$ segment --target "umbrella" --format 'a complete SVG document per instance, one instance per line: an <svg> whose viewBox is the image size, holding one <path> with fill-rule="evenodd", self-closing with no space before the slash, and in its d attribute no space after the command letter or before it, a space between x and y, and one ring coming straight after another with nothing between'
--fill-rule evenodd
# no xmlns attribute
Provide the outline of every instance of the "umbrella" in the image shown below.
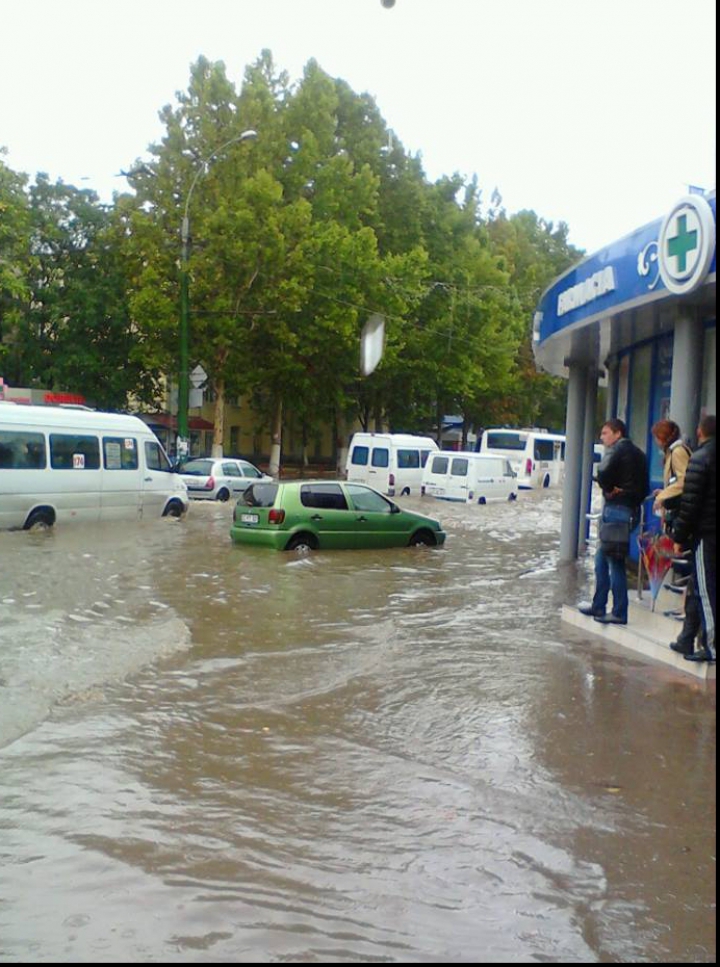
<svg viewBox="0 0 720 967"><path fill-rule="evenodd" d="M671 568L674 556L674 545L672 539L667 535L659 532L642 534L638 539L642 561L648 575L652 600L651 612L655 610L656 600L666 575Z"/></svg>

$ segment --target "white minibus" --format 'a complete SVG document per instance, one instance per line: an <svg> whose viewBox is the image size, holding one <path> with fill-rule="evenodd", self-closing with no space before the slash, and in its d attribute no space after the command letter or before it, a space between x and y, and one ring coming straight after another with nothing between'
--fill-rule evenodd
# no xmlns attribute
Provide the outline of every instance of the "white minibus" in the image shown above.
<svg viewBox="0 0 720 967"><path fill-rule="evenodd" d="M443 452L430 455L424 472L422 494L449 501L484 504L493 501L514 501L518 495L517 478L507 458L474 452Z"/></svg>
<svg viewBox="0 0 720 967"><path fill-rule="evenodd" d="M423 471L429 455L440 450L433 438L404 434L388 434L359 432L354 435L350 445L346 467L346 474L348 482L365 484L389 496L420 495Z"/></svg>
<svg viewBox="0 0 720 967"><path fill-rule="evenodd" d="M28 529L73 521L122 520L184 515L188 507L187 487L173 470L161 444L143 421L133 416L97 412L80 408L23 405L0 401L0 529Z"/></svg>
<svg viewBox="0 0 720 967"><path fill-rule="evenodd" d="M538 429L524 429L497 428L484 430L481 441L480 452L504 457L510 460L513 470L518 474L518 484L520 489L547 488L560 484L563 477L565 450L565 436Z"/></svg>

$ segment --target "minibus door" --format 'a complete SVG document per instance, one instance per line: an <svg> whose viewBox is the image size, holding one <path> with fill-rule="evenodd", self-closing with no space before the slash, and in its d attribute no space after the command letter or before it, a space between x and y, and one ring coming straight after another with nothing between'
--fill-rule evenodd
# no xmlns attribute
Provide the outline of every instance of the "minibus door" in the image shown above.
<svg viewBox="0 0 720 967"><path fill-rule="evenodd" d="M394 492L394 485L391 485L389 480L390 470L390 450L386 447L375 446L372 450L370 465L368 472L368 484L382 493Z"/></svg>
<svg viewBox="0 0 720 967"><path fill-rule="evenodd" d="M174 485L172 475L173 471L165 452L157 441L145 440L144 445L144 463L142 501L142 518L161 517Z"/></svg>
<svg viewBox="0 0 720 967"><path fill-rule="evenodd" d="M128 437L112 437L104 436L103 441L103 459L104 465L101 504L102 508L101 515L104 520L129 520L141 517L143 489L142 476L137 439Z"/></svg>

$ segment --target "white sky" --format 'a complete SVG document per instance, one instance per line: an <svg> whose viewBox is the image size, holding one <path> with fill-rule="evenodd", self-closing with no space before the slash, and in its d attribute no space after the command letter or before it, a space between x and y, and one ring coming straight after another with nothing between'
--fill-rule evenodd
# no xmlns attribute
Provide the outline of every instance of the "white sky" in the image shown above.
<svg viewBox="0 0 720 967"><path fill-rule="evenodd" d="M509 213L530 207L547 220L568 222L571 242L592 252L666 212L690 185L715 188L716 99L715 0L441 0L398 0L393 10L382 9L381 0L27 0L0 0L0 146L7 148L6 164L33 177L38 170L80 187L93 187L106 202L127 184L116 174L147 154L147 146L163 134L157 112L188 86L190 65L201 55L225 62L229 77L239 86L246 65L269 47L277 65L296 81L312 56L328 74L345 79L356 92L370 91L386 121L409 151L420 152L429 178L455 172L477 176L486 201L497 186Z"/></svg>

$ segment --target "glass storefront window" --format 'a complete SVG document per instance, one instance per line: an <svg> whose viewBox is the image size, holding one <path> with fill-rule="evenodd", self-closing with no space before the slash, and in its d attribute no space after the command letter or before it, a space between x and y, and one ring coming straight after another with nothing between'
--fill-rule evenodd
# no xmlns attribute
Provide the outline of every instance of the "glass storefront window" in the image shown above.
<svg viewBox="0 0 720 967"><path fill-rule="evenodd" d="M704 351L704 362L701 404L703 414L717 414L716 370L717 366L716 351L716 327L707 330L705 334Z"/></svg>
<svg viewBox="0 0 720 967"><path fill-rule="evenodd" d="M645 345L636 350L633 355L631 373L629 404L629 436L636 445L647 452L650 414L653 349L653 345Z"/></svg>

